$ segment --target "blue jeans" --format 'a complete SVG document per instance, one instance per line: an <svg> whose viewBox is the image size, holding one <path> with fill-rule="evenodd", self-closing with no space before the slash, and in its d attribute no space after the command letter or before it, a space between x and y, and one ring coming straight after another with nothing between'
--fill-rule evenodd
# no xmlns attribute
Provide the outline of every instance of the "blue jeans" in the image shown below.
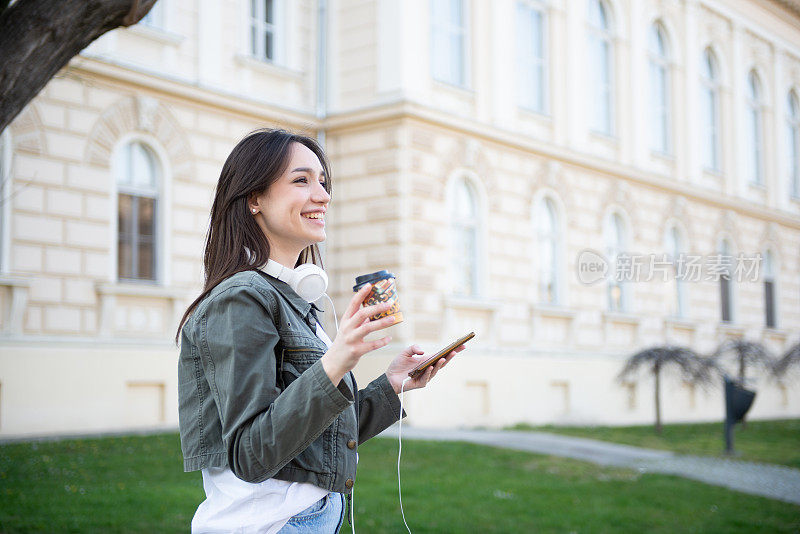
<svg viewBox="0 0 800 534"><path fill-rule="evenodd" d="M317 534L338 533L344 521L345 509L345 497L343 493L331 492L326 496L304 510L292 517L279 532L279 534Z"/></svg>

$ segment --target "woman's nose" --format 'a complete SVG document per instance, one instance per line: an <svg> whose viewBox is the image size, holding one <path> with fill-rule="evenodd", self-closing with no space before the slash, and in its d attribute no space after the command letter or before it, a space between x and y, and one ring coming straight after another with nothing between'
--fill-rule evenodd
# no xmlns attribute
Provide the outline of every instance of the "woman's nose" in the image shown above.
<svg viewBox="0 0 800 534"><path fill-rule="evenodd" d="M317 182L317 185L314 189L312 195L312 199L316 202L326 203L330 202L331 198L330 194L325 190L325 188L321 182Z"/></svg>

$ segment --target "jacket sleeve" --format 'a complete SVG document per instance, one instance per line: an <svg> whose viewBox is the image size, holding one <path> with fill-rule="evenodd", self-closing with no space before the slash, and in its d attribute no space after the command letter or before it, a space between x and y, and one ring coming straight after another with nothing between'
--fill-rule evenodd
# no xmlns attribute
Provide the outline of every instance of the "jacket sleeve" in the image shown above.
<svg viewBox="0 0 800 534"><path fill-rule="evenodd" d="M358 392L359 443L362 443L375 436L400 419L400 401L398 396L394 391L386 375L382 375L374 380L366 387ZM405 417L405 410L401 416Z"/></svg>
<svg viewBox="0 0 800 534"><path fill-rule="evenodd" d="M275 350L280 339L272 315L271 296L248 286L235 286L214 297L202 318L203 362L207 379L220 416L223 440L226 448L229 467L238 478L250 482L258 482L271 477L316 439L340 413L354 402L351 392L343 383L337 388L327 376L319 360L281 392L276 383L277 366Z"/></svg>

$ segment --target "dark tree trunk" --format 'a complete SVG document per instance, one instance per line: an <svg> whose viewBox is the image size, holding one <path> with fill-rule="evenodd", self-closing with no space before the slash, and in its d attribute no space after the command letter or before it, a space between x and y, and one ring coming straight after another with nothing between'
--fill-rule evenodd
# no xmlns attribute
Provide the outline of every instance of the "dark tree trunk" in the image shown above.
<svg viewBox="0 0 800 534"><path fill-rule="evenodd" d="M655 429L657 434L661 435L662 431L661 413L660 400L660 363L656 362L653 369L655 384L654 390L655 392L655 406L656 424Z"/></svg>
<svg viewBox="0 0 800 534"><path fill-rule="evenodd" d="M742 353L739 356L739 383L743 388L744 386L745 372L745 357Z"/></svg>
<svg viewBox="0 0 800 534"><path fill-rule="evenodd" d="M0 11L0 133L29 102L33 99L52 77L76 55L98 37L115 28L136 24L151 8L156 0L19 0L12 5Z"/></svg>
<svg viewBox="0 0 800 534"><path fill-rule="evenodd" d="M745 358L744 354L740 354L739 359L739 383L742 388L746 387L745 386L745 366L746 368ZM747 427L745 419L743 417L740 423L740 427L743 429Z"/></svg>

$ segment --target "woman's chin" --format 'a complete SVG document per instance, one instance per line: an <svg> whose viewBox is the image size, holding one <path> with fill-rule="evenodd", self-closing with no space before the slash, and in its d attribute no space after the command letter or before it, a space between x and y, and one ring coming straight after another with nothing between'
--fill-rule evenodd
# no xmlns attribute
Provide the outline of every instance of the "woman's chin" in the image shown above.
<svg viewBox="0 0 800 534"><path fill-rule="evenodd" d="M320 243L327 239L326 233L324 231L318 232L311 236L307 240L308 246Z"/></svg>

